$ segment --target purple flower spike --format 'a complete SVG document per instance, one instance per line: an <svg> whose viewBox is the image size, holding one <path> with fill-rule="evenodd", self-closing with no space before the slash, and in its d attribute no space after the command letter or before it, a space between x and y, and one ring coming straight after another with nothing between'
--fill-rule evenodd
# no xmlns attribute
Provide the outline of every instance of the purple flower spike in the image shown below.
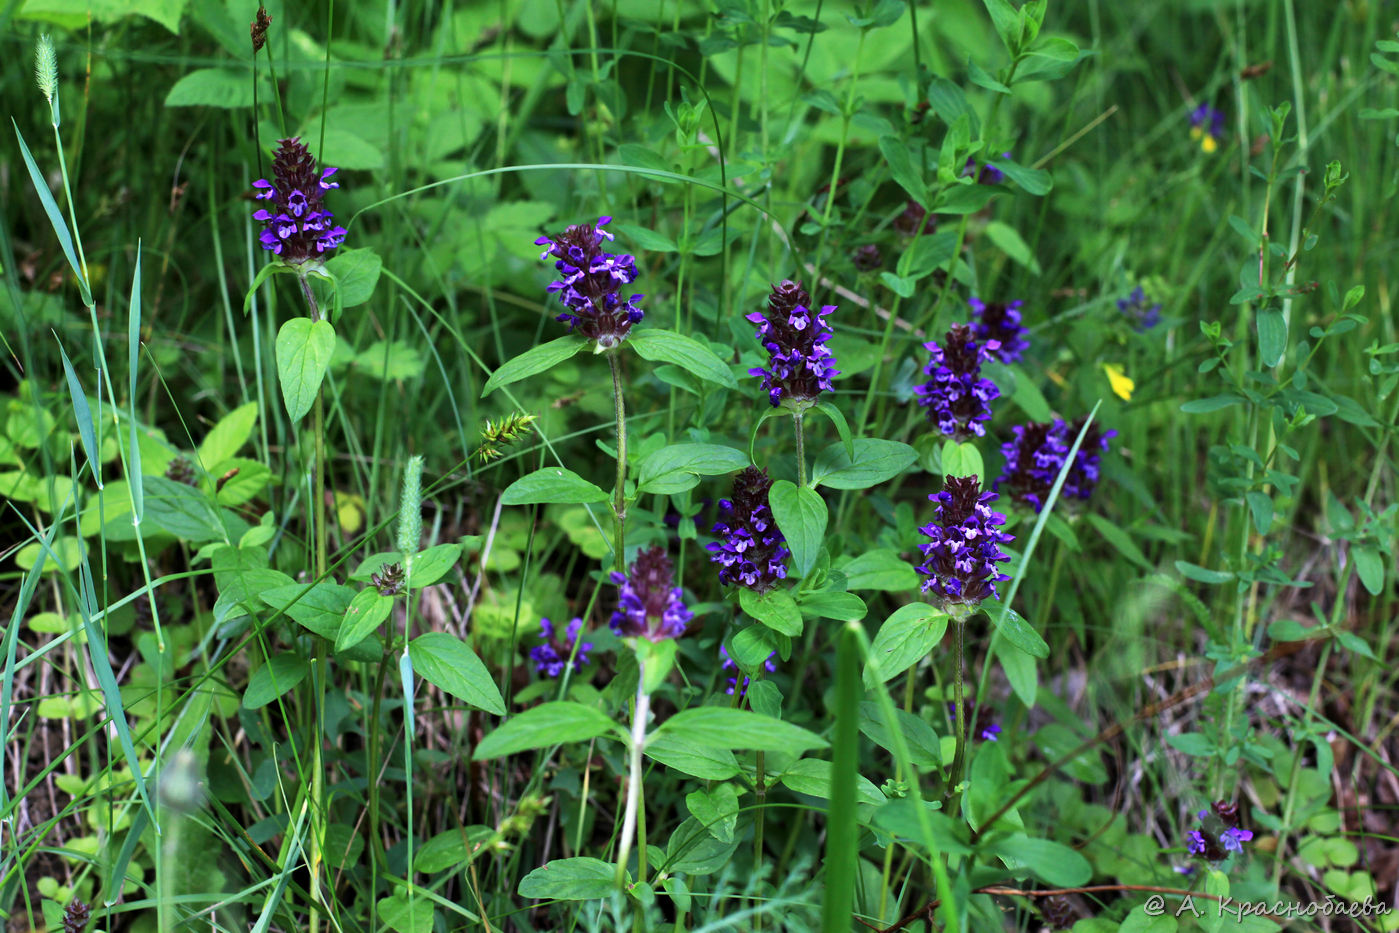
<svg viewBox="0 0 1399 933"><path fill-rule="evenodd" d="M999 351L999 344L992 339L983 346L974 340L971 328L964 324L952 324L941 347L933 341L924 345L932 357L922 372L931 377L928 382L914 387L921 406L927 408L927 418L944 434L959 440L985 435L984 423L992 417L989 403L1001 394L994 383L980 375L982 362L990 355Z"/></svg>
<svg viewBox="0 0 1399 933"><path fill-rule="evenodd" d="M772 589L787 574L786 563L789 554L783 534L778 529L769 506L769 492L773 483L765 471L751 465L735 475L732 500L719 500L722 519L714 525L713 532L725 538L706 546L712 555L711 561L720 565L719 579L722 584L735 584L751 589L760 594Z"/></svg>
<svg viewBox="0 0 1399 933"><path fill-rule="evenodd" d="M728 679L728 686L725 691L727 695L733 695L737 689L741 698L745 694L751 680L746 676L742 676L742 686L738 685L738 666L729 655L725 647L721 645L720 649L721 665L721 670L732 670L736 674ZM764 668L770 673L776 672L777 668L775 660L777 652L773 651L764 662Z"/></svg>
<svg viewBox="0 0 1399 933"><path fill-rule="evenodd" d="M626 338L632 325L642 320L645 315L637 303L645 296L636 293L624 301L620 294L621 287L632 283L638 276L634 256L605 253L601 246L615 237L603 227L613 218L604 215L593 225L570 225L555 240L543 235L534 242L547 247L541 254L541 259L554 258L560 278L549 285L547 291L556 294L568 310L559 314L556 319L569 324L570 331L596 343L597 349L606 350L616 347Z"/></svg>
<svg viewBox="0 0 1399 933"><path fill-rule="evenodd" d="M1151 303L1145 294L1142 286L1137 286L1129 295L1117 300L1117 306L1120 312L1132 322L1136 332L1143 332L1156 326L1160 320L1161 303Z"/></svg>
<svg viewBox="0 0 1399 933"><path fill-rule="evenodd" d="M611 617L610 626L619 637L635 637L657 642L682 635L688 622L694 616L683 603L681 590L673 585L673 565L663 546L658 545L639 554L626 577L617 571L611 574L613 581L621 585L618 608Z"/></svg>
<svg viewBox="0 0 1399 933"><path fill-rule="evenodd" d="M773 406L785 405L795 410L808 408L822 391L832 391L832 378L840 373L834 368L835 358L827 344L833 333L824 317L836 310L836 306L823 306L819 312L811 312L811 297L799 283L786 280L772 288L766 312L753 312L745 318L757 326L757 337L769 353L769 368L750 368L750 375L759 376Z"/></svg>
<svg viewBox="0 0 1399 933"><path fill-rule="evenodd" d="M542 618L540 624L544 643L530 650L530 658L536 662L536 670L552 678L558 678L568 665L583 624L582 618L575 618L570 622L562 639L557 636L554 625L548 618ZM571 668L576 674L588 661L587 652L593 648L592 643L585 642L579 646Z"/></svg>
<svg viewBox="0 0 1399 933"><path fill-rule="evenodd" d="M1201 822L1201 828L1187 832L1187 847L1190 854L1211 862L1222 862L1232 853L1242 853L1244 843L1253 839L1253 833L1238 826L1239 816L1237 804L1217 800L1213 807L1213 811L1205 809L1198 811L1197 817Z"/></svg>
<svg viewBox="0 0 1399 933"><path fill-rule="evenodd" d="M1003 485L1012 499L1032 506L1036 512L1041 511L1069 449L1063 437L1065 428L1061 419L1050 423L1031 422L1013 427L1014 439L1000 446L1006 461L1003 472L993 487L999 492Z"/></svg>
<svg viewBox="0 0 1399 933"><path fill-rule="evenodd" d="M1002 730L999 724L994 723L980 731L980 738L985 741L998 741L998 737Z"/></svg>
<svg viewBox="0 0 1399 933"><path fill-rule="evenodd" d="M1109 440L1117 435L1116 430L1101 431L1098 422L1094 422L1087 430L1067 476L1062 491L1064 496L1073 499L1086 500L1090 498L1100 478L1100 466L1101 454L1109 449ZM1066 430L1064 443L1070 446L1083 426L1086 416L1080 416Z"/></svg>
<svg viewBox="0 0 1399 933"><path fill-rule="evenodd" d="M1000 549L999 544L1013 540L1013 536L995 529L1005 524L1005 515L991 510L989 503L997 498L996 494L982 491L977 476L956 477L948 475L944 490L929 497L937 506L934 521L918 529L930 539L920 547L925 561L917 569L927 577L922 586L923 593L932 592L944 606L976 607L987 597L998 598L996 583L1010 578L998 571L996 564L1010 559Z"/></svg>
<svg viewBox="0 0 1399 933"><path fill-rule="evenodd" d="M976 339L989 347L993 340L1000 346L993 354L1003 363L1010 364L1020 360L1029 344L1024 336L1028 331L1022 324L1021 308L1024 302L1017 300L1007 303L997 302L987 303L974 296L968 300L973 313L972 331Z"/></svg>
<svg viewBox="0 0 1399 933"><path fill-rule="evenodd" d="M270 207L259 210L252 216L264 225L260 238L261 245L285 263L295 265L322 260L343 243L347 230L333 223L333 214L322 206L324 192L339 185L325 180L338 169L329 168L318 174L316 162L299 138L281 139L273 160L273 182L262 179L253 182L256 199L271 201Z"/></svg>

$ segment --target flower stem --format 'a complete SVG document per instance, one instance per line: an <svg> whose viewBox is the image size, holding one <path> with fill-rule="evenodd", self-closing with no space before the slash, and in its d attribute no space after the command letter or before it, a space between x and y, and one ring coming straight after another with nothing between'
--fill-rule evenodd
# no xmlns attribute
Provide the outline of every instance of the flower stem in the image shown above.
<svg viewBox="0 0 1399 933"><path fill-rule="evenodd" d="M622 888L625 884L627 863L637 823L642 785L642 757L645 741L646 721L649 710L649 696L644 690L644 665L639 662L638 685L631 732L629 777L627 789L626 807L618 853L616 877L618 887ZM639 858L639 881L644 880L645 867L644 840Z"/></svg>
<svg viewBox="0 0 1399 933"><path fill-rule="evenodd" d="M614 402L616 418L617 458L616 483L612 507L614 523L614 570L625 574L625 532L624 525L626 513L625 482L627 460L625 410L618 353L610 351L607 355L611 371L614 393Z"/></svg>
<svg viewBox="0 0 1399 933"><path fill-rule="evenodd" d="M956 662L954 688L956 731L956 740L953 764L948 785L948 796L951 802L948 811L955 811L959 795L957 789L961 783L964 764L966 741L966 723L963 685L964 639L965 619L954 617L955 637L955 656Z"/></svg>
<svg viewBox="0 0 1399 933"><path fill-rule="evenodd" d="M793 413L796 447L796 454L798 487L806 487L805 455L804 450L804 412L798 411Z"/></svg>

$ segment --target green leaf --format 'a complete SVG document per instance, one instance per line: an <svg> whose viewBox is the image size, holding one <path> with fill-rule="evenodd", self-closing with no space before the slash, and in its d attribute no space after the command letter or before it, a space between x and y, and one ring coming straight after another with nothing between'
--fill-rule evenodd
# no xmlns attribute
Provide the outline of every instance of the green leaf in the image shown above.
<svg viewBox="0 0 1399 933"><path fill-rule="evenodd" d="M282 653L272 657L251 676L244 695L243 706L250 710L259 709L295 688L308 673L309 666L306 660L295 654Z"/></svg>
<svg viewBox="0 0 1399 933"><path fill-rule="evenodd" d="M12 123L32 183L78 284L83 303L90 306L93 302L90 289L77 258L72 237L63 216L54 199L44 175L38 167L13 117ZM139 282L139 248L133 290L133 307L139 310L139 300L134 285ZM138 351L134 343L130 351L130 358L134 360ZM138 507L135 513L139 516L141 511ZM133 419L132 430L137 428Z"/></svg>
<svg viewBox="0 0 1399 933"><path fill-rule="evenodd" d="M779 782L796 792L823 799L830 799L832 795L832 762L818 759L798 759L779 776ZM856 773L857 803L878 807L885 803L886 797L870 780Z"/></svg>
<svg viewBox="0 0 1399 933"><path fill-rule="evenodd" d="M844 444L833 445L822 451L812 469L812 486L824 485L832 489L853 490L865 489L886 481L901 473L916 461L917 453L911 446L899 442L872 438L858 438L853 441L853 454L849 452Z"/></svg>
<svg viewBox="0 0 1399 933"><path fill-rule="evenodd" d="M656 735L665 734L676 736L693 745L721 750L752 749L799 755L809 749L826 747L828 743L818 735L795 725L745 710L723 707L700 707L685 710L671 717L656 730Z"/></svg>
<svg viewBox="0 0 1399 933"><path fill-rule="evenodd" d="M255 595L269 607L284 614L313 633L333 641L356 594L352 588L329 582L313 584L299 583L257 590Z"/></svg>
<svg viewBox="0 0 1399 933"><path fill-rule="evenodd" d="M409 587L414 589L427 586L437 582L456 565L460 558L462 546L459 542L434 546L412 557L408 583Z"/></svg>
<svg viewBox="0 0 1399 933"><path fill-rule="evenodd" d="M287 321L279 330L275 345L278 374L285 405L292 423L298 421L311 409L334 350L335 336L333 326L326 320L312 322L309 318L299 317Z"/></svg>
<svg viewBox="0 0 1399 933"><path fill-rule="evenodd" d="M1215 585L1227 582L1236 576L1231 572L1212 570L1181 560L1177 560L1174 565L1182 575L1198 582Z"/></svg>
<svg viewBox="0 0 1399 933"><path fill-rule="evenodd" d="M736 388L738 384L728 365L713 352L693 339L674 332L652 328L647 328L631 332L625 345L629 346L644 359L654 362L665 362L675 364L701 379L730 388Z"/></svg>
<svg viewBox="0 0 1399 933"><path fill-rule="evenodd" d="M879 139L878 144L891 175L896 183L900 185L912 200L921 205L929 204L928 192L923 176L921 166L915 164L914 156L904 141L894 136L884 136Z"/></svg>
<svg viewBox="0 0 1399 933"><path fill-rule="evenodd" d="M681 734L663 734L648 736L644 750L646 756L670 769L705 780L726 780L737 775L740 769L734 756L730 750L695 746Z"/></svg>
<svg viewBox="0 0 1399 933"><path fill-rule="evenodd" d="M945 612L925 603L918 602L901 606L889 616L876 634L869 651L870 664L866 667L864 678L866 686L873 689L878 682L886 682L911 667L933 650L944 636L949 619Z"/></svg>
<svg viewBox="0 0 1399 933"><path fill-rule="evenodd" d="M699 484L699 477L720 475L743 469L751 463L745 453L726 446L696 443L680 443L661 447L644 458L638 470L638 492L665 494L674 494L690 489Z"/></svg>
<svg viewBox="0 0 1399 933"><path fill-rule="evenodd" d="M469 864L478 853L478 846L488 842L497 834L492 827L480 825L470 825L459 829L451 829L438 833L427 840L415 854L414 863L415 870L429 874L463 867Z"/></svg>
<svg viewBox="0 0 1399 933"><path fill-rule="evenodd" d="M381 257L371 248L347 249L341 248L326 264L326 268L336 279L340 293L340 300L344 308L354 307L370 300L380 277L383 263Z"/></svg>
<svg viewBox="0 0 1399 933"><path fill-rule="evenodd" d="M393 605L393 597L382 595L372 586L362 590L355 595L346 609L342 622L337 631L335 641L335 651L340 652L352 648L377 630L390 615Z"/></svg>
<svg viewBox="0 0 1399 933"><path fill-rule="evenodd" d="M259 406L257 402L250 402L231 411L219 420L205 437L198 450L198 460L206 470L212 471L214 467L235 456L251 436L256 420Z"/></svg>
<svg viewBox="0 0 1399 933"><path fill-rule="evenodd" d="M852 590L876 590L896 592L916 589L919 585L919 577L913 566L892 549L874 549L861 554L837 568L847 576L847 589Z"/></svg>
<svg viewBox="0 0 1399 933"><path fill-rule="evenodd" d="M760 596L748 588L740 588L740 605L745 613L762 624L785 635L792 637L799 636L803 629L802 615L791 595L784 590L774 589Z"/></svg>
<svg viewBox="0 0 1399 933"><path fill-rule="evenodd" d="M247 71L233 68L202 68L181 77L169 91L164 102L165 107L206 106L227 109L251 108L253 104L253 86ZM264 95L269 91L265 84L261 89Z"/></svg>
<svg viewBox="0 0 1399 933"><path fill-rule="evenodd" d="M609 717L597 709L569 701L555 701L542 704L512 716L478 745L473 756L476 761L510 755L520 751L589 740L614 730L614 724Z"/></svg>
<svg viewBox="0 0 1399 933"><path fill-rule="evenodd" d="M732 784L722 783L707 791L703 790L692 792L686 796L686 805L691 815L702 823L712 836L718 840L725 843L733 841L739 807L738 792Z"/></svg>
<svg viewBox="0 0 1399 933"><path fill-rule="evenodd" d="M941 472L956 477L974 476L979 478L984 476L985 468L980 452L976 445L970 442L962 443L948 439L943 446L941 454Z"/></svg>
<svg viewBox="0 0 1399 933"><path fill-rule="evenodd" d="M1264 365L1270 367L1276 366L1285 352L1287 336L1287 324L1280 309L1264 308L1256 312L1256 324L1258 330L1261 360Z"/></svg>
<svg viewBox="0 0 1399 933"><path fill-rule="evenodd" d="M58 343L70 399L79 430L81 444L93 475L101 488L100 453L98 449L90 405L76 373L60 341Z"/></svg>
<svg viewBox="0 0 1399 933"><path fill-rule="evenodd" d="M434 909L432 900L420 893L411 899L401 890L391 896L380 899L377 904L379 917L394 933L431 933L434 921Z"/></svg>
<svg viewBox="0 0 1399 933"><path fill-rule="evenodd" d="M583 339L572 335L568 335L534 347L504 363L491 374L481 392L483 399L496 389L544 372L582 351L588 344Z"/></svg>
<svg viewBox="0 0 1399 933"><path fill-rule="evenodd" d="M1084 856L1074 849L1054 841L1029 837L1021 832L997 841L991 848L1012 870L1027 869L1048 884L1057 887L1073 887L1086 884L1092 876L1092 866Z"/></svg>
<svg viewBox="0 0 1399 933"><path fill-rule="evenodd" d="M992 22L1008 53L1014 58L1019 54L1023 27L1020 12L1007 0L983 0Z"/></svg>
<svg viewBox="0 0 1399 933"><path fill-rule="evenodd" d="M1123 556L1147 572L1155 572L1156 568L1150 563L1127 532L1099 514L1089 512L1086 516L1087 521Z"/></svg>
<svg viewBox="0 0 1399 933"><path fill-rule="evenodd" d="M226 534L218 519L214 504L203 490L170 480L162 476L145 475L140 477L145 511L145 520L170 534L194 544L223 539Z"/></svg>
<svg viewBox="0 0 1399 933"><path fill-rule="evenodd" d="M1044 659L1049 657L1049 647L1035 629L1018 613L1008 607L1003 607L1001 612L992 611L988 613L1002 635L1013 645L1035 658Z"/></svg>
<svg viewBox="0 0 1399 933"><path fill-rule="evenodd" d="M1034 169L1003 157L998 157L995 161L996 167L1002 170L1004 174L1029 194L1039 196L1046 194L1052 189L1053 183L1050 173L1041 169ZM988 186L979 186L984 188Z"/></svg>
<svg viewBox="0 0 1399 933"><path fill-rule="evenodd" d="M853 437L848 423L843 413L831 401L819 401L811 410L825 415L835 427L848 457L853 461L856 455Z"/></svg>
<svg viewBox="0 0 1399 933"><path fill-rule="evenodd" d="M998 651L995 656L1002 668L1017 697L1030 709L1035 704L1038 686L1038 673L1034 658L1025 652L1018 649L1007 651Z"/></svg>
<svg viewBox="0 0 1399 933"><path fill-rule="evenodd" d="M1193 400L1182 404L1180 410L1186 413L1207 413L1223 409L1241 403L1243 398L1233 394L1226 393L1206 398Z"/></svg>
<svg viewBox="0 0 1399 933"><path fill-rule="evenodd" d="M1379 596L1384 587L1384 564L1379 549L1370 545L1358 545L1351 548L1351 554L1357 574L1362 584L1371 595Z"/></svg>
<svg viewBox="0 0 1399 933"><path fill-rule="evenodd" d="M1244 495L1250 510L1257 533L1262 536L1267 533L1273 523L1274 511L1272 499L1267 493L1260 490L1251 490Z"/></svg>
<svg viewBox="0 0 1399 933"><path fill-rule="evenodd" d="M863 600L851 593L829 589L803 593L800 602L800 608L803 615L810 618L823 618L844 622L862 620L869 610Z"/></svg>
<svg viewBox="0 0 1399 933"><path fill-rule="evenodd" d="M606 898L617 891L616 866L589 856L553 860L532 871L521 880L517 892L520 897L561 901L574 901Z"/></svg>
<svg viewBox="0 0 1399 933"><path fill-rule="evenodd" d="M799 488L789 481L780 480L770 489L769 500L774 518L786 538L796 569L804 577L814 565L824 537L828 518L827 508L819 493L810 488Z"/></svg>
<svg viewBox="0 0 1399 933"><path fill-rule="evenodd" d="M376 341L355 355L352 364L358 372L382 381L391 381L411 379L421 376L425 367L424 358L417 347L405 341Z"/></svg>
<svg viewBox="0 0 1399 933"><path fill-rule="evenodd" d="M464 641L446 632L429 632L416 637L409 645L409 652L416 673L445 692L470 705L496 715L506 715L504 701L486 666Z"/></svg>
<svg viewBox="0 0 1399 933"><path fill-rule="evenodd" d="M1214 740L1208 736L1201 733L1184 733L1176 735L1171 735L1166 738L1168 744L1187 755L1198 757L1208 757L1215 754L1216 748Z"/></svg>
<svg viewBox="0 0 1399 933"><path fill-rule="evenodd" d="M506 505L518 505L544 503L583 504L606 502L609 496L601 488L566 469L559 467L547 467L525 476L511 484L503 493L501 501Z"/></svg>
<svg viewBox="0 0 1399 933"><path fill-rule="evenodd" d="M1029 270L1033 274L1037 275L1041 274L1041 269L1029 246L1014 228L1000 221L991 221L986 226L985 233L994 245L1003 251L1008 258Z"/></svg>
<svg viewBox="0 0 1399 933"><path fill-rule="evenodd" d="M609 229L623 236L625 242L632 244L641 249L651 252L677 252L679 248L673 239L663 234L637 225L620 222L614 222L609 225ZM670 167L664 171L674 171Z"/></svg>

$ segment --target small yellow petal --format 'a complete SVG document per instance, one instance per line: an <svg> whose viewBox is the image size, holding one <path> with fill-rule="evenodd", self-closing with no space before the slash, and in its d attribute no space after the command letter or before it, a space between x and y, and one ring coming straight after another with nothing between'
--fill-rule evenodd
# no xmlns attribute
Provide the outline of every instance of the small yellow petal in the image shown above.
<svg viewBox="0 0 1399 933"><path fill-rule="evenodd" d="M360 495L341 493L337 492L334 497L338 520L344 533L352 536L358 533L363 526L365 514L364 501Z"/></svg>
<svg viewBox="0 0 1399 933"><path fill-rule="evenodd" d="M1208 153L1212 153L1216 151L1218 147L1218 142L1213 136L1205 135L1201 142L1201 147L1204 152Z"/></svg>
<svg viewBox="0 0 1399 933"><path fill-rule="evenodd" d="M1197 140L1201 138L1203 134L1203 128L1196 126L1190 128L1189 132L1191 140Z"/></svg>
<svg viewBox="0 0 1399 933"><path fill-rule="evenodd" d="M1104 363L1103 368L1108 378L1112 391L1124 401L1130 401L1135 385L1134 380L1124 374L1123 368L1117 364L1108 364Z"/></svg>

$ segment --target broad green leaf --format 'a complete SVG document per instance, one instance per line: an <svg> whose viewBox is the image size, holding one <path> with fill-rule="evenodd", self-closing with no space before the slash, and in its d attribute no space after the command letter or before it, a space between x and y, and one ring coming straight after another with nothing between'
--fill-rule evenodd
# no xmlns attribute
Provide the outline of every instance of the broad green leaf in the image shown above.
<svg viewBox="0 0 1399 933"><path fill-rule="evenodd" d="M807 617L829 619L843 622L862 620L869 610L863 600L853 594L828 588L823 590L803 593L799 604L802 614Z"/></svg>
<svg viewBox="0 0 1399 933"><path fill-rule="evenodd" d="M823 485L833 489L852 490L866 489L890 479L902 472L916 461L917 453L911 446L899 442L870 438L858 438L853 440L854 457L849 454L844 444L831 445L820 453L812 470L812 486Z"/></svg>
<svg viewBox="0 0 1399 933"><path fill-rule="evenodd" d="M945 612L928 604L919 602L901 606L889 616L876 634L870 649L871 666L867 666L864 679L867 686L873 688L877 682L886 682L909 668L931 652L942 639L948 624L948 617Z"/></svg>
<svg viewBox="0 0 1399 933"><path fill-rule="evenodd" d="M632 331L625 343L644 359L654 362L665 362L675 364L701 379L730 388L737 388L737 382L727 364L710 350L693 339L674 332L650 328Z"/></svg>
<svg viewBox="0 0 1399 933"><path fill-rule="evenodd" d="M233 458L216 463L209 472L217 487L216 502L220 507L231 507L243 504L260 494L271 481L271 471L264 463L244 458Z"/></svg>
<svg viewBox="0 0 1399 933"><path fill-rule="evenodd" d="M847 589L852 590L906 591L918 588L920 581L917 573L913 566L892 549L875 549L863 553L837 568L847 576Z"/></svg>
<svg viewBox="0 0 1399 933"><path fill-rule="evenodd" d="M1049 840L1030 837L1023 834L1015 834L996 842L991 848L1012 870L1027 869L1049 885L1060 887L1072 887L1086 884L1092 875L1092 866L1082 854L1066 845Z"/></svg>
<svg viewBox="0 0 1399 933"><path fill-rule="evenodd" d="M146 521L187 542L197 544L224 538L225 532L219 520L214 503L202 490L159 476L146 475L141 477Z"/></svg>
<svg viewBox="0 0 1399 933"><path fill-rule="evenodd" d="M988 614L996 625L1001 635L1019 649L1036 658L1043 659L1048 658L1050 653L1048 645L1035 629L1016 611L1005 606L1001 611L991 610Z"/></svg>
<svg viewBox="0 0 1399 933"><path fill-rule="evenodd" d="M555 701L542 704L512 716L478 745L473 756L476 761L505 756L529 749L586 741L612 731L616 728L609 717L597 709L569 701Z"/></svg>
<svg viewBox="0 0 1399 933"><path fill-rule="evenodd" d="M893 707L896 728L902 733L912 763L921 768L940 768L944 765L940 739L927 722L913 714ZM877 745L892 753L897 754L898 746L880 704L870 701L860 702L860 731Z"/></svg>
<svg viewBox="0 0 1399 933"><path fill-rule="evenodd" d="M1003 157L999 157L995 159L995 166L1002 170L1004 174L1029 194L1039 196L1046 194L1052 189L1053 182L1050 173L1042 169L1034 169Z"/></svg>
<svg viewBox="0 0 1399 933"><path fill-rule="evenodd" d="M1264 308L1256 311L1256 323L1258 331L1261 363L1269 367L1276 366L1285 352L1287 336L1287 324L1280 309Z"/></svg>
<svg viewBox="0 0 1399 933"><path fill-rule="evenodd" d="M1188 755L1196 757L1209 757L1215 755L1216 747L1213 739L1202 733L1182 733L1180 734L1167 736L1166 740L1169 745Z"/></svg>
<svg viewBox="0 0 1399 933"><path fill-rule="evenodd" d="M824 538L828 517L827 507L818 492L810 488L799 488L789 481L779 480L770 489L769 500L773 515L791 550L795 567L799 575L805 576L814 565Z"/></svg>
<svg viewBox="0 0 1399 933"><path fill-rule="evenodd" d="M532 871L520 881L517 893L524 898L570 901L588 900L606 898L617 891L616 866L592 857L576 857L553 860Z"/></svg>
<svg viewBox="0 0 1399 933"><path fill-rule="evenodd" d="M915 164L915 158L904 141L894 136L882 136L878 143L881 153L894 181L901 186L911 199L921 205L926 205L929 201L927 188L923 178L922 166Z"/></svg>
<svg viewBox="0 0 1399 933"><path fill-rule="evenodd" d="M339 652L352 648L376 631L390 615L394 601L392 597L382 595L372 586L362 590L354 596L344 613L343 620L336 633L335 650Z"/></svg>
<svg viewBox="0 0 1399 933"><path fill-rule="evenodd" d="M774 589L760 596L751 590L745 587L740 589L740 604L744 613L764 625L787 636L794 637L800 635L803 629L802 614L792 596L784 590Z"/></svg>
<svg viewBox="0 0 1399 933"><path fill-rule="evenodd" d="M274 610L281 611L299 624L318 635L333 641L356 594L352 588L329 582L321 582L313 585L301 583L274 587L256 592L257 597Z"/></svg>
<svg viewBox="0 0 1399 933"><path fill-rule="evenodd" d="M354 356L353 365L356 371L380 380L389 381L413 379L422 375L425 365L424 358L416 346L404 341L376 341Z"/></svg>
<svg viewBox="0 0 1399 933"><path fill-rule="evenodd" d="M215 466L235 456L251 436L258 414L258 402L249 402L231 411L220 419L205 437L198 450L198 461L204 468L212 473Z"/></svg>
<svg viewBox="0 0 1399 933"><path fill-rule="evenodd" d="M1350 554L1354 562L1357 574L1362 584L1371 595L1378 596L1383 591L1385 572L1384 562L1378 549L1372 545L1357 545L1352 547Z"/></svg>
<svg viewBox="0 0 1399 933"><path fill-rule="evenodd" d="M982 0L995 28L1007 51L1013 58L1019 54L1023 29L1021 14L1008 0Z"/></svg>
<svg viewBox="0 0 1399 933"><path fill-rule="evenodd" d="M410 899L401 889L392 896L380 899L377 904L379 917L394 933L431 933L434 921L434 910L433 901L421 893Z"/></svg>
<svg viewBox="0 0 1399 933"><path fill-rule="evenodd" d="M492 827L471 824L461 829L451 829L441 832L427 840L415 854L414 869L427 874L460 868L470 863L478 853L477 847L491 840L497 833Z"/></svg>
<svg viewBox="0 0 1399 933"><path fill-rule="evenodd" d="M243 706L250 710L261 708L293 689L308 674L309 666L306 660L295 654L283 653L272 657L251 676L244 695Z"/></svg>
<svg viewBox="0 0 1399 933"><path fill-rule="evenodd" d="M705 780L726 780L739 774L739 766L732 752L726 749L695 746L682 735L662 733L648 737L645 747L645 755L670 769Z"/></svg>
<svg viewBox="0 0 1399 933"><path fill-rule="evenodd" d="M460 559L462 548L461 543L450 543L435 546L412 556L408 583L409 587L414 589L427 586L437 582L451 570Z"/></svg>
<svg viewBox="0 0 1399 933"><path fill-rule="evenodd" d="M699 484L699 477L721 475L745 468L750 462L745 453L726 446L696 443L682 443L663 446L649 455L641 462L638 472L638 491L644 493L675 494L689 489Z"/></svg>
<svg viewBox="0 0 1399 933"><path fill-rule="evenodd" d="M586 341L577 336L568 335L534 347L504 363L491 374L481 392L482 399L496 389L542 373L582 351L587 345Z"/></svg>
<svg viewBox="0 0 1399 933"><path fill-rule="evenodd" d="M349 308L365 303L372 297L382 270L382 259L372 248L347 249L341 248L326 264L326 268L337 279L342 307Z"/></svg>
<svg viewBox="0 0 1399 933"><path fill-rule="evenodd" d="M167 94L163 104L167 107L201 106L228 109L250 108L253 104L253 87L247 70L228 68L203 68L190 72L179 79ZM269 87L265 83L261 89L264 95L268 93Z"/></svg>
<svg viewBox="0 0 1399 933"><path fill-rule="evenodd" d="M486 666L464 641L446 632L429 632L414 638L408 647L416 673L444 691L468 704L496 715L505 715L504 701Z"/></svg>
<svg viewBox="0 0 1399 933"><path fill-rule="evenodd" d="M523 477L511 484L503 493L501 501L506 505L518 505L542 503L554 503L577 504L606 502L609 496L601 488L566 469L559 467L546 467Z"/></svg>
<svg viewBox="0 0 1399 933"><path fill-rule="evenodd" d="M1195 581L1208 584L1221 584L1233 579L1233 572L1212 570L1181 560L1176 560L1175 565L1178 571L1184 576Z"/></svg>
<svg viewBox="0 0 1399 933"><path fill-rule="evenodd" d="M941 457L941 470L944 474L956 477L975 476L979 478L984 477L985 467L979 448L973 443L961 443L949 439L943 445Z"/></svg>
<svg viewBox="0 0 1399 933"><path fill-rule="evenodd" d="M1024 267L1034 274L1039 275L1041 271L1039 264L1030 247L1013 227L1000 221L991 221L984 230L989 240L1013 261Z"/></svg>
<svg viewBox="0 0 1399 933"><path fill-rule="evenodd" d="M1034 657L1012 645L1012 650L997 651L995 658L1000 664L1016 696L1029 708L1034 706L1038 687L1038 673Z"/></svg>
<svg viewBox="0 0 1399 933"><path fill-rule="evenodd" d="M827 747L827 742L812 732L786 722L745 710L711 706L685 710L671 717L656 730L656 734L666 734L679 737L693 745L716 749L754 749L798 755L810 749Z"/></svg>
<svg viewBox="0 0 1399 933"><path fill-rule="evenodd" d="M731 783L721 783L708 790L698 790L687 795L686 802L687 808L692 816L703 824L713 837L722 842L733 841L739 807L738 791Z"/></svg>
<svg viewBox="0 0 1399 933"><path fill-rule="evenodd" d="M799 759L784 771L778 781L795 792L824 799L831 799L832 762L815 759ZM862 775L856 774L857 803L880 807L887 799L873 783Z"/></svg>
<svg viewBox="0 0 1399 933"><path fill-rule="evenodd" d="M291 420L297 422L311 410L335 347L335 335L333 327L326 319L312 322L309 318L299 317L288 321L280 328L276 340L276 357L279 380L285 405Z"/></svg>
<svg viewBox="0 0 1399 933"><path fill-rule="evenodd" d="M1223 409L1241 403L1244 399L1240 396L1227 393L1206 398L1192 400L1182 404L1180 410L1186 413L1207 413Z"/></svg>

